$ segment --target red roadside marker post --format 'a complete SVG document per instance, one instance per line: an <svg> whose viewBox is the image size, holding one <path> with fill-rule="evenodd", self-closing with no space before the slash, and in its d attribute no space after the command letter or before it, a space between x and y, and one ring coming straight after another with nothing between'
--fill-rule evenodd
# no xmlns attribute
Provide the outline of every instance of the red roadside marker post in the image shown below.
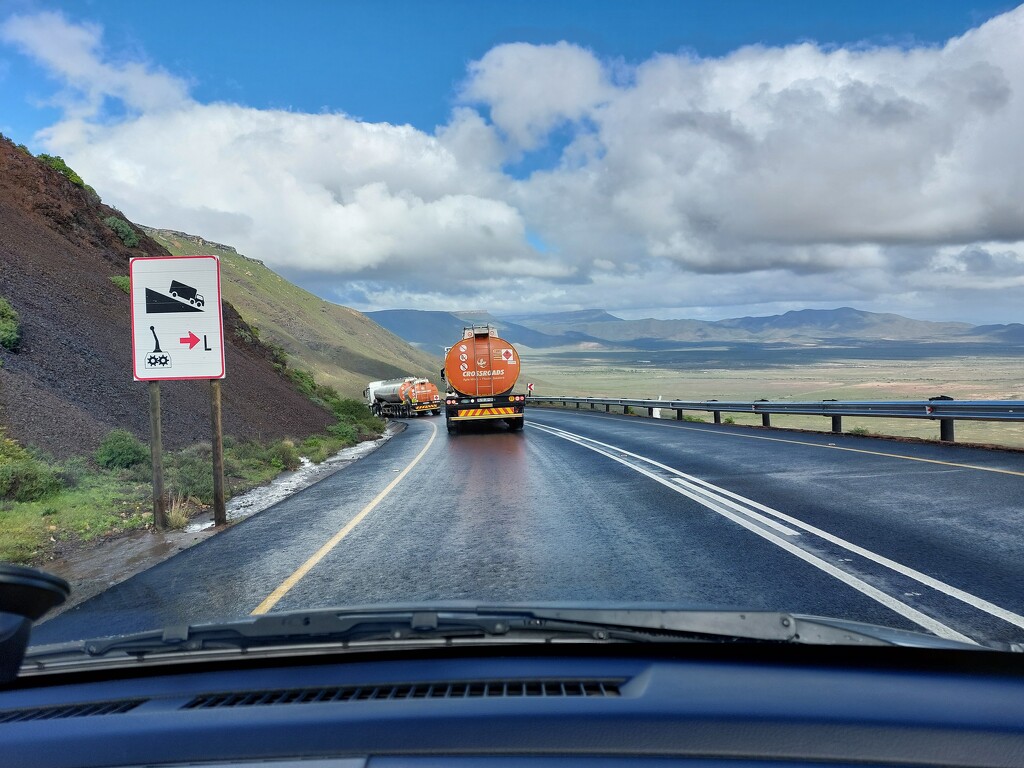
<svg viewBox="0 0 1024 768"><path fill-rule="evenodd" d="M133 373L135 380L149 382L154 518L154 525L162 531L167 525L163 480L160 395L159 382L167 380L209 380L211 396L211 429L213 436L214 521L217 526L226 523L223 474L223 451L220 380L225 377L225 353L219 258L215 256L188 256L184 257L146 257L130 259L130 273Z"/></svg>

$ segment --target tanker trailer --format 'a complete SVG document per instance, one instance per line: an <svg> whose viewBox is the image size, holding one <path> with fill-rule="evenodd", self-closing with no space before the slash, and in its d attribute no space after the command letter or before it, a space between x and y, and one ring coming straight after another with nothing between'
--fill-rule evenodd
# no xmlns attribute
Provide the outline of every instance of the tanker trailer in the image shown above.
<svg viewBox="0 0 1024 768"><path fill-rule="evenodd" d="M520 371L520 358L514 345L498 336L496 329L488 325L464 328L462 341L458 341L447 351L442 377L447 383L449 390L445 398L446 423L449 433L456 433L463 422L486 420L503 420L511 432L521 430L524 425L525 396L512 392Z"/></svg>
<svg viewBox="0 0 1024 768"><path fill-rule="evenodd" d="M426 379L413 377L402 378L370 383L365 391L370 401L371 412L378 416L406 418L414 414L432 413L437 416L440 412L441 402L437 388Z"/></svg>

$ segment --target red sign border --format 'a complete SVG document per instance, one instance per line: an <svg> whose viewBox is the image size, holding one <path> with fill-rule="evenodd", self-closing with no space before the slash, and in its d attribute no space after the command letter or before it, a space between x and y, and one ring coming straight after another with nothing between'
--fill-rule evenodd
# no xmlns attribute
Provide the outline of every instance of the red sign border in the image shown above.
<svg viewBox="0 0 1024 768"><path fill-rule="evenodd" d="M166 381L215 380L225 379L226 375L225 369L226 339L224 333L223 308L221 292L221 271L220 258L215 255L189 255L187 256L170 256L132 257L129 262L131 333L132 341L132 371L134 380L139 382ZM148 262L162 260L166 261L171 260L179 261L188 259L213 259L217 266L216 270L217 280L217 303L220 335L221 367L219 376L202 376L141 378L136 375L135 313L134 294L134 273L133 266L136 261L143 261Z"/></svg>

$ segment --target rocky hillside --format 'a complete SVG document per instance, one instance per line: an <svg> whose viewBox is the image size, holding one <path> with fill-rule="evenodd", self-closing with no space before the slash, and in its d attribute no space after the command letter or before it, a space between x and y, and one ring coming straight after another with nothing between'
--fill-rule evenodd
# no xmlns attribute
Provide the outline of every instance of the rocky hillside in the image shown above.
<svg viewBox="0 0 1024 768"><path fill-rule="evenodd" d="M119 212L100 203L95 193L4 139L0 141L0 295L18 314L22 342L13 351L0 347L0 424L16 439L60 457L91 452L108 430L125 426L146 440L149 433L147 385L132 380L128 294L111 279L127 276L129 257L168 253L136 226L124 223L121 236L104 220L124 218ZM224 304L227 376L223 386L223 421L226 435L261 438L304 437L333 423L331 415L301 395L289 380L273 369L271 349L252 338L247 325L229 303ZM171 448L209 439L209 388L202 382L166 382L161 385L165 444Z"/></svg>

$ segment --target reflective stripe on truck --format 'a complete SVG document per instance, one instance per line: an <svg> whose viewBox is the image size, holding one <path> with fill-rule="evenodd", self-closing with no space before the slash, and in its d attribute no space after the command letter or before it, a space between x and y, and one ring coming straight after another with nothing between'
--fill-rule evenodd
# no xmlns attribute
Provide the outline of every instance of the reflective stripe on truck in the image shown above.
<svg viewBox="0 0 1024 768"><path fill-rule="evenodd" d="M451 417L454 421L481 418L505 418L509 416L515 416L516 412L515 408L509 407L500 407L498 408L470 409L458 411L458 415ZM522 415L521 410L518 415Z"/></svg>

